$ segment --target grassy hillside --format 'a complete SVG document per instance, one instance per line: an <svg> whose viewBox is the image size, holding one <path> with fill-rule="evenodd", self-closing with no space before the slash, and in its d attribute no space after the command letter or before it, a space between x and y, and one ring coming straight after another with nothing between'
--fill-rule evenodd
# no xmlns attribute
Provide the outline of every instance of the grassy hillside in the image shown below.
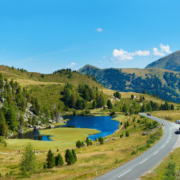
<svg viewBox="0 0 180 180"><path fill-rule="evenodd" d="M75 71L71 73L72 75L73 76L69 77L69 74L65 71L61 73L44 74L33 72L27 72L26 70L20 69L19 70L17 69L1 65L0 66L0 73L4 74L3 75L3 77L10 79L8 80L14 79L14 81L16 81L22 86L34 85L51 84L59 84L71 83L76 86L82 83L86 84L92 87L94 86L99 88L103 88L103 85L100 84L92 79L93 78L87 75L84 76L76 72Z"/></svg>
<svg viewBox="0 0 180 180"><path fill-rule="evenodd" d="M153 101L159 104L164 104L164 101L159 98L146 94L135 93L131 92L121 92L121 102L116 101L112 98L114 91L106 88L102 85L93 80L91 76L87 75L82 75L76 72L72 72L72 75L69 79L69 74L65 71L61 73L57 72L53 74L45 74L43 75L39 73L33 73L15 69L5 66L0 66L0 72L5 77L9 79L13 79L18 82L21 86L27 87L28 92L34 97L38 99L41 104L46 106L52 108L55 103L57 108L61 111L65 111L65 105L63 99L63 90L66 83L72 83L75 87L79 84L87 84L91 87L98 87L99 91L103 91L103 96L105 100L105 106L108 99L111 99L114 105L113 109L118 112L123 109L123 103L127 104L129 110L131 104L135 103L131 98L132 93L137 97L136 102L140 111L139 99L142 94L145 98L144 104L149 101ZM147 72L153 72L157 76L162 77L162 75L166 70L159 71L155 69L149 69L151 70L144 69L141 71L138 69L122 69L123 72L128 71L128 73L134 72L137 76L141 74L144 79ZM87 102L87 107L91 108L91 102ZM177 109L178 105L174 103L175 109ZM99 69L91 66L90 68ZM75 93L75 90L71 91Z"/></svg>
<svg viewBox="0 0 180 180"><path fill-rule="evenodd" d="M180 50L178 51L173 53L158 60L146 66L148 67L145 68L153 68L166 69L176 71L180 71Z"/></svg>
<svg viewBox="0 0 180 180"><path fill-rule="evenodd" d="M98 82L105 86L107 88L123 92L138 92L143 93L141 92L145 91L149 94L156 94L163 99L176 102L180 102L180 74L176 72L168 70L156 69L117 69L113 68L105 69L101 69L94 67L90 65L87 65L82 68L78 71L82 74L87 74L95 76Z"/></svg>

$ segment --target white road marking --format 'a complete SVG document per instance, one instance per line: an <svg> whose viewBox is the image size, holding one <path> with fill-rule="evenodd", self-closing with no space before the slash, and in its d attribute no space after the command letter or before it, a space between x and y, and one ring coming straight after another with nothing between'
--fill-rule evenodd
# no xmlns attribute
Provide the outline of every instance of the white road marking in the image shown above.
<svg viewBox="0 0 180 180"><path fill-rule="evenodd" d="M156 151L158 152L154 153L154 155L158 153L160 151Z"/></svg>
<svg viewBox="0 0 180 180"><path fill-rule="evenodd" d="M141 164L148 160L149 159L146 159L139 164Z"/></svg>
<svg viewBox="0 0 180 180"><path fill-rule="evenodd" d="M129 170L123 174L117 177L120 177L126 174L131 171L131 169Z"/></svg>
<svg viewBox="0 0 180 180"><path fill-rule="evenodd" d="M166 147L164 146L166 145L162 146L162 148Z"/></svg>

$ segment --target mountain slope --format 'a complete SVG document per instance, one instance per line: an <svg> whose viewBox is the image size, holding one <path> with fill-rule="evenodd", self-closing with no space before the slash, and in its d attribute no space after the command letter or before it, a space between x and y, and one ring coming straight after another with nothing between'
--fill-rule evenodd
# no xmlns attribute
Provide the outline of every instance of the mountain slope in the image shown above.
<svg viewBox="0 0 180 180"><path fill-rule="evenodd" d="M158 60L146 66L148 67L145 68L153 68L166 69L176 71L180 71L180 50L178 51L173 53Z"/></svg>
<svg viewBox="0 0 180 180"><path fill-rule="evenodd" d="M79 73L92 75L96 77L97 81L106 87L111 89L126 92L141 92L145 91L149 94L156 94L163 99L172 101L176 102L180 102L180 74L176 72L168 70L158 69L117 69L113 68L107 69L100 69L93 66L87 65L85 66L78 71L81 72Z"/></svg>

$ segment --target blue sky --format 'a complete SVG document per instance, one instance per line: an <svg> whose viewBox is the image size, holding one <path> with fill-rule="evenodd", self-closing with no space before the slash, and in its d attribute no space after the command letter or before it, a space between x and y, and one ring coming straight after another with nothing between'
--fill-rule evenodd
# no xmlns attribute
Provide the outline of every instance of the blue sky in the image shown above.
<svg viewBox="0 0 180 180"><path fill-rule="evenodd" d="M100 68L143 68L148 64L170 53L180 49L180 25L179 21L180 13L179 9L180 5L180 0L175 0L171 1L167 0L153 0L149 1L141 0L110 0L50 0L34 0L30 1L18 0L6 0L0 2L0 64L26 69L30 71L45 73L51 73L57 69L70 68L77 70L87 64L91 64Z"/></svg>

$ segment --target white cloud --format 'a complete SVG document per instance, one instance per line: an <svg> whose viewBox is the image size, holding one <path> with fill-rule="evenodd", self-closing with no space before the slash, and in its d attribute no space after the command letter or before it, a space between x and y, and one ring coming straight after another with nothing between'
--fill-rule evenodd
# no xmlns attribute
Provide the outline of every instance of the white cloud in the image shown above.
<svg viewBox="0 0 180 180"><path fill-rule="evenodd" d="M117 50L119 49L114 49L111 57L111 61L116 62L114 63L122 61L131 60L133 59L133 56L147 56L151 53L150 52L146 50L142 51L140 50L133 52L129 52L122 50L124 49Z"/></svg>
<svg viewBox="0 0 180 180"><path fill-rule="evenodd" d="M162 52L171 53L173 52L169 50L171 49L170 48L168 44L166 45L160 44L160 48Z"/></svg>
<svg viewBox="0 0 180 180"><path fill-rule="evenodd" d="M5 52L4 48L2 51L3 52Z"/></svg>
<svg viewBox="0 0 180 180"><path fill-rule="evenodd" d="M137 50L139 51L135 51L135 55L142 56L146 56L150 55L150 51L144 50L145 51Z"/></svg>
<svg viewBox="0 0 180 180"><path fill-rule="evenodd" d="M104 58L106 58L106 56L101 57Z"/></svg>
<svg viewBox="0 0 180 180"><path fill-rule="evenodd" d="M71 68L75 66L77 64L72 62L71 64L67 65L67 67Z"/></svg>
<svg viewBox="0 0 180 180"><path fill-rule="evenodd" d="M163 45L162 43L158 46L160 46L160 50L157 49L159 48L154 47L153 50L153 54L157 56L165 56L164 52L165 53L172 53L172 51L170 51L170 48L168 44L167 45Z"/></svg>
<svg viewBox="0 0 180 180"><path fill-rule="evenodd" d="M164 56L164 53L160 51L155 47L153 49L153 54L156 56Z"/></svg>
<svg viewBox="0 0 180 180"><path fill-rule="evenodd" d="M103 32L103 29L101 28L97 28L96 31L99 32Z"/></svg>
<svg viewBox="0 0 180 180"><path fill-rule="evenodd" d="M104 61L99 61L99 63L102 63Z"/></svg>

